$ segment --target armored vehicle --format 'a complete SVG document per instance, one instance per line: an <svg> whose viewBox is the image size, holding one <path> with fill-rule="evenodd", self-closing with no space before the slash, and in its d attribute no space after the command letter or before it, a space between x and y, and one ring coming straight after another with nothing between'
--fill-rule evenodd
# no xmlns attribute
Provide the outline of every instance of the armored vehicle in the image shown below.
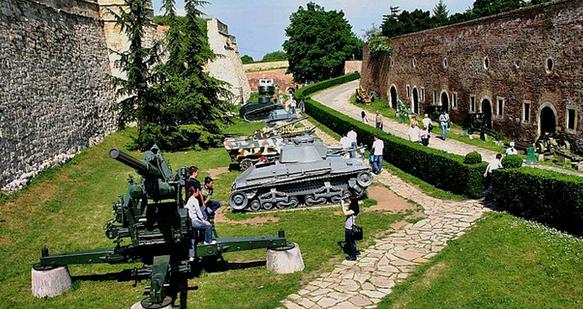
<svg viewBox="0 0 583 309"><path fill-rule="evenodd" d="M281 104L275 102L272 98L275 93L275 86L272 79L262 79L259 81L258 90L259 95L256 102L249 102L240 108L240 116L247 121L261 121L266 120L271 112L275 110L284 110L285 112L285 107Z"/></svg>
<svg viewBox="0 0 583 309"><path fill-rule="evenodd" d="M205 244L197 240L182 198L187 176L187 168L183 167L177 173L173 172L162 156L159 149L155 145L150 151L145 151L143 160L139 160L116 149L111 149L109 155L114 159L132 168L143 177L140 181L134 181L130 176L127 193L117 202L113 204L114 219L108 222L105 227L105 235L112 240L116 247L69 253L50 254L47 248L42 249L39 263L33 266L36 271L42 272L63 266L75 264L87 264L106 263L113 264L142 262L145 268L133 270L136 279L144 276L150 276L149 296L141 302L142 308L164 308L175 303L179 292L181 307L185 307L188 275L193 264L189 262L189 247L195 245L195 261L205 258L219 257L223 252L227 252L267 248L280 248L286 246L286 240L282 229L277 236L261 237L216 238L216 243Z"/></svg>
<svg viewBox="0 0 583 309"><path fill-rule="evenodd" d="M294 208L300 205L310 206L330 202L335 203L348 196L348 189L352 188L359 192L363 192L373 181L370 167L355 159L345 159L342 152L337 149L332 149L321 142L305 136L296 138L282 148L280 159L270 164L257 165L248 169L237 177L232 186L232 191L228 202L234 211L258 211L275 209Z"/></svg>
<svg viewBox="0 0 583 309"><path fill-rule="evenodd" d="M275 109L277 110L272 110L268 115L266 122L268 126L273 126L285 124L287 122L292 122L298 119L297 114L288 112L287 110L283 109Z"/></svg>
<svg viewBox="0 0 583 309"><path fill-rule="evenodd" d="M257 132L254 136L249 137L227 138L224 139L224 146L231 158L232 162L238 162L240 170L243 171L249 168L254 164L260 161L269 162L275 161L279 156L280 150L284 143L284 139L280 136L267 136L261 132Z"/></svg>
<svg viewBox="0 0 583 309"><path fill-rule="evenodd" d="M297 123L303 119L298 120L281 125L256 131L253 135L245 137L227 138L224 139L224 146L231 158L232 162L237 162L241 171L245 170L257 162L272 162L278 158L280 150L285 140L291 138L307 134L312 134L316 127L307 128L303 127L296 127Z"/></svg>

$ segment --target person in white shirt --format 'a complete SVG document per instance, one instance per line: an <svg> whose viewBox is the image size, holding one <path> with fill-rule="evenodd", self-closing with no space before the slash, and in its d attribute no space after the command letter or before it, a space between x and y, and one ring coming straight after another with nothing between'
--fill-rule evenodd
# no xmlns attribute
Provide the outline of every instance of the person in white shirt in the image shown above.
<svg viewBox="0 0 583 309"><path fill-rule="evenodd" d="M384 142L379 137L375 135L374 137L374 141L372 146L373 150L373 160L372 164L373 168L373 173L374 171L376 175L381 173L383 160Z"/></svg>
<svg viewBox="0 0 583 309"><path fill-rule="evenodd" d="M203 208L201 207L200 202L198 198L200 194L200 182L189 188L189 197L184 209L187 209L190 220L194 229L204 230L204 244L207 245L216 243L216 241L212 240L212 224L208 220ZM189 250L189 256L191 260L194 260L195 252L195 238L193 234Z"/></svg>
<svg viewBox="0 0 583 309"><path fill-rule="evenodd" d="M416 122L411 122L411 124L408 132L408 136L410 141L415 143L419 143L420 141L421 136L421 132Z"/></svg>
<svg viewBox="0 0 583 309"><path fill-rule="evenodd" d="M291 100L290 106L291 112L292 114L296 114L296 110L297 104L296 100L293 97Z"/></svg>
<svg viewBox="0 0 583 309"><path fill-rule="evenodd" d="M502 155L500 154L496 154L496 158L490 162L489 163L483 176L484 176L485 180L485 186L486 188L484 192L484 195L486 199L490 199L490 198L492 191L492 172L497 169L503 168L501 161L502 157Z"/></svg>
<svg viewBox="0 0 583 309"><path fill-rule="evenodd" d="M347 136L343 136L340 140L340 144L343 149L346 150L351 148L351 140Z"/></svg>
<svg viewBox="0 0 583 309"><path fill-rule="evenodd" d="M356 158L356 149L358 145L357 140L357 134L352 128L347 134L347 136L349 139L351 143L351 146L352 150L350 153L350 158Z"/></svg>
<svg viewBox="0 0 583 309"><path fill-rule="evenodd" d="M432 123L431 119L429 118L428 114L425 114L423 119L422 122L423 125L425 130L431 131L430 128L430 127Z"/></svg>
<svg viewBox="0 0 583 309"><path fill-rule="evenodd" d="M515 144L512 140L510 143L510 147L506 149L505 154L508 155L517 155L518 153L518 152L515 147Z"/></svg>

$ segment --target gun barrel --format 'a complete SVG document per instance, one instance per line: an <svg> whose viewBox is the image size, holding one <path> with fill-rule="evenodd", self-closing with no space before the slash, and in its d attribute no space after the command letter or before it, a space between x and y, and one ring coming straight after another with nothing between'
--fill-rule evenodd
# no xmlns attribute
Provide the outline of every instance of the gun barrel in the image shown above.
<svg viewBox="0 0 583 309"><path fill-rule="evenodd" d="M109 153L111 158L120 162L132 168L142 176L148 176L148 175L160 178L162 178L162 174L158 168L147 162L142 160L139 160L115 148L112 148Z"/></svg>

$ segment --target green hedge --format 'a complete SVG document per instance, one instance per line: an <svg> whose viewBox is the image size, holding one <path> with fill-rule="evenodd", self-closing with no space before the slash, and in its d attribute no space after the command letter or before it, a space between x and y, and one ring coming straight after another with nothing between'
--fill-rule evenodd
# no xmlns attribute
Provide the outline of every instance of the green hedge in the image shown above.
<svg viewBox="0 0 583 309"><path fill-rule="evenodd" d="M373 141L373 136L376 135L384 141L384 159L402 170L419 178L441 189L473 198L478 198L482 196L484 186L483 179L483 174L487 165L483 163L469 165L463 163L464 157L434 149L399 138L360 122L309 98L306 102L306 112L315 119L339 134L344 135L353 128L357 133L359 141L371 146Z"/></svg>
<svg viewBox="0 0 583 309"><path fill-rule="evenodd" d="M493 172L493 200L496 206L515 215L547 224L553 227L579 235L583 235L583 177L566 175L555 172L526 167L516 169L498 169Z"/></svg>
<svg viewBox="0 0 583 309"><path fill-rule="evenodd" d="M360 73L355 72L350 74L349 74L323 81L315 83L311 85L300 88L295 94L296 99L304 99L316 92L325 89L338 85L351 81L356 80L360 78Z"/></svg>

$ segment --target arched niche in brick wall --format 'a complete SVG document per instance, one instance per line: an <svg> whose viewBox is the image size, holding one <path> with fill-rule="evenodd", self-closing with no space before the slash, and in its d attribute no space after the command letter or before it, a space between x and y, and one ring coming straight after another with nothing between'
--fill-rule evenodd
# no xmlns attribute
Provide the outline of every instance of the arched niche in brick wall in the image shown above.
<svg viewBox="0 0 583 309"><path fill-rule="evenodd" d="M540 137L545 133L553 133L557 131L557 127L558 123L557 118L557 111L554 105L549 102L544 102L539 108L537 113L538 133L538 137Z"/></svg>
<svg viewBox="0 0 583 309"><path fill-rule="evenodd" d="M411 109L413 112L414 113L419 114L419 103L420 99L418 90L416 86L413 86L412 94L411 99Z"/></svg>
<svg viewBox="0 0 583 309"><path fill-rule="evenodd" d="M449 111L449 107L450 101L449 94L446 89L442 90L440 96L440 100L439 102L442 107L442 110L447 111Z"/></svg>
<svg viewBox="0 0 583 309"><path fill-rule="evenodd" d="M389 104L392 108L396 110L398 105L398 95L397 88L395 84L391 84L391 85L389 88L388 99L389 97Z"/></svg>
<svg viewBox="0 0 583 309"><path fill-rule="evenodd" d="M492 99L488 96L483 96L480 102L480 110L483 115L483 121L485 124L487 128L492 128L493 118L493 108Z"/></svg>

